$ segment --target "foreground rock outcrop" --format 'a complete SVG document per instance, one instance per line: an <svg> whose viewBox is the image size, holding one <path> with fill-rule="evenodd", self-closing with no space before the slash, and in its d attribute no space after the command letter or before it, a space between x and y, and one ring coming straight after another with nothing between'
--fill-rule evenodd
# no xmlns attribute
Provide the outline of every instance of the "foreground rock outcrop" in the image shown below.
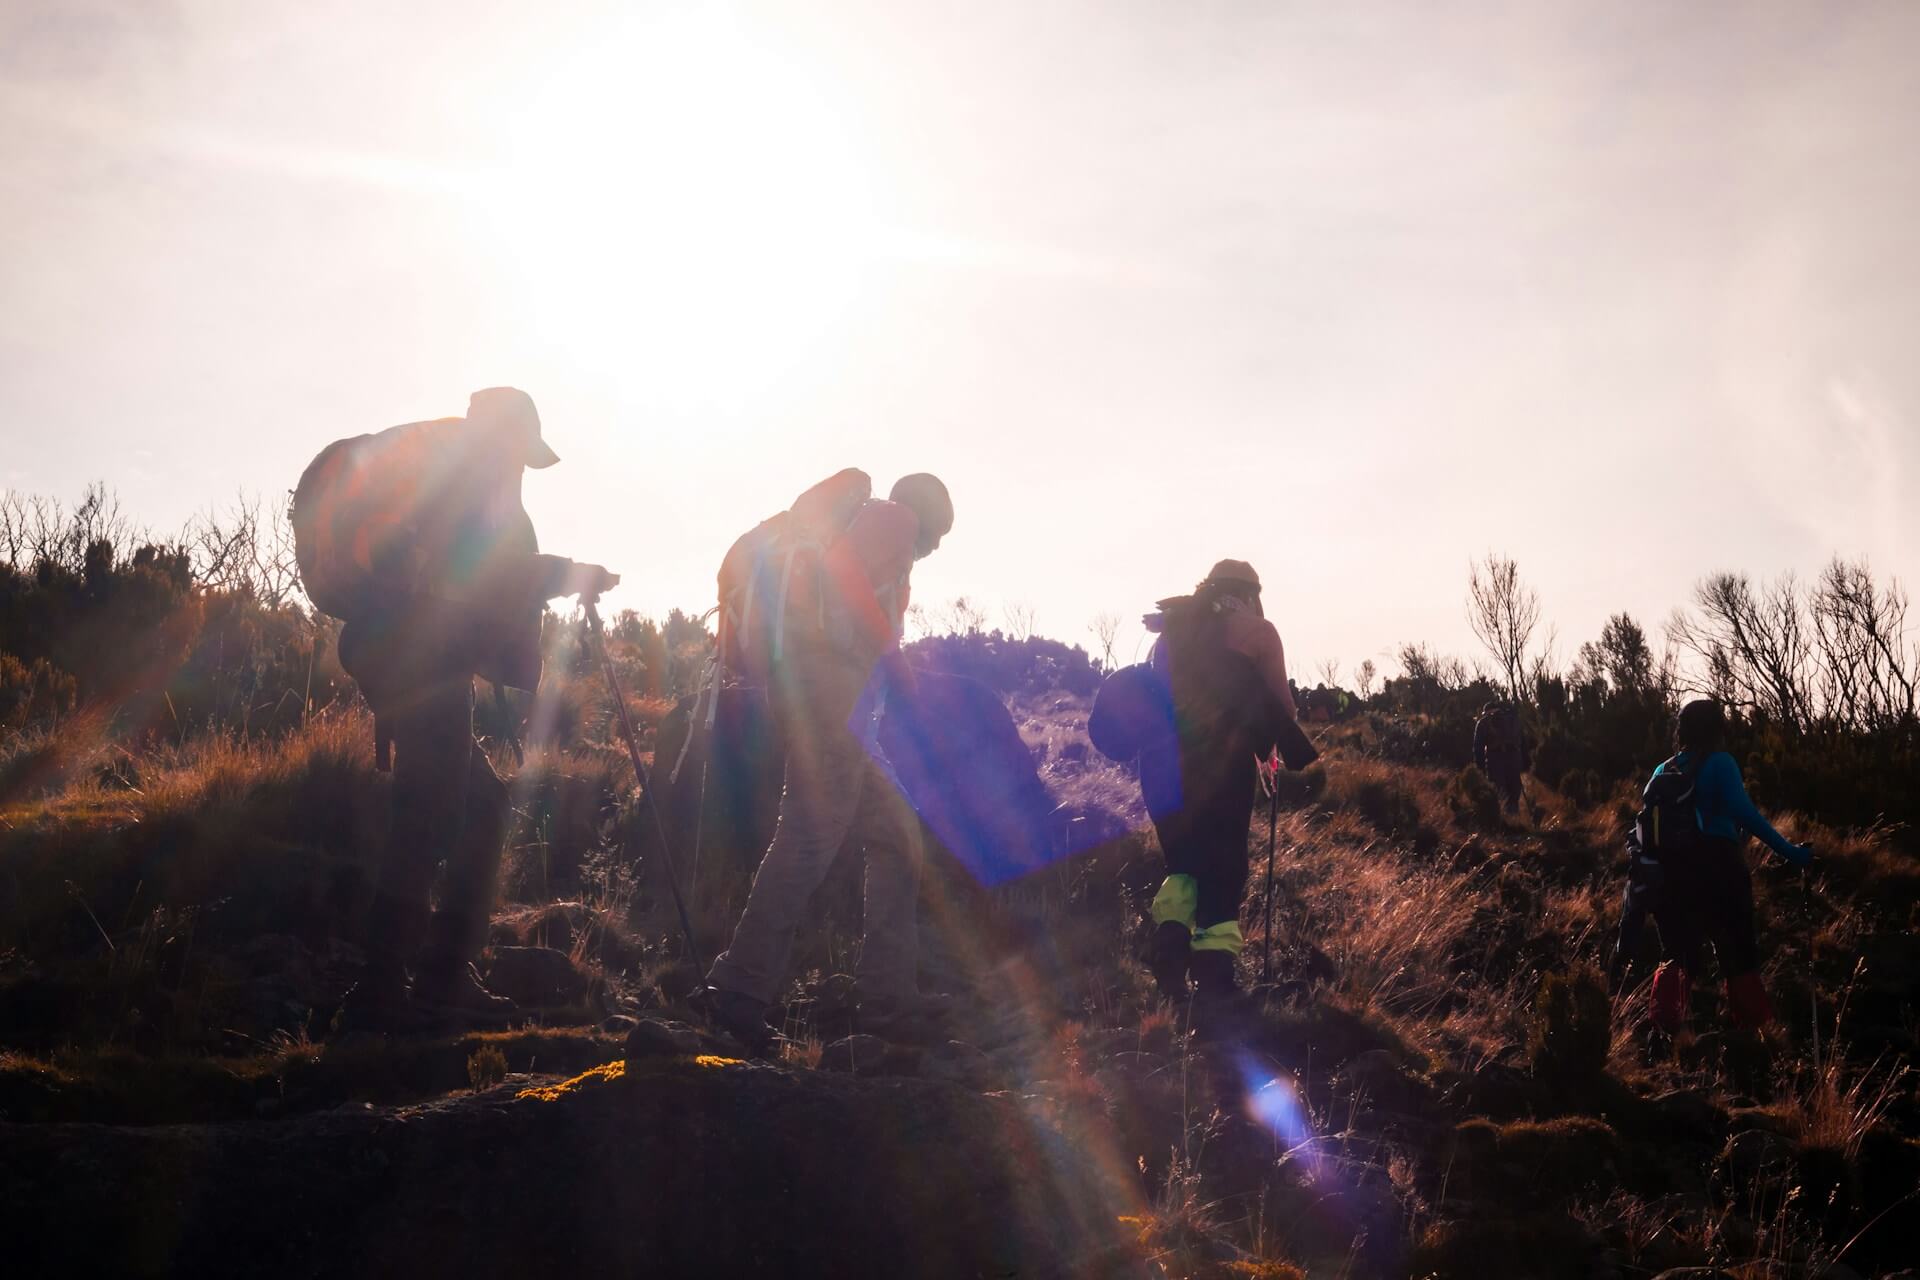
<svg viewBox="0 0 1920 1280"><path fill-rule="evenodd" d="M14 1274L531 1276L579 1272L600 1275L1038 1276L1125 1273L1128 1264L1111 1250L1116 1213L1102 1181L1016 1100L925 1081L848 1079L702 1058L609 1064L563 1085L529 1089L526 1082L395 1110L356 1105L276 1123L125 1128L78 1124L0 1125L0 1221Z"/></svg>

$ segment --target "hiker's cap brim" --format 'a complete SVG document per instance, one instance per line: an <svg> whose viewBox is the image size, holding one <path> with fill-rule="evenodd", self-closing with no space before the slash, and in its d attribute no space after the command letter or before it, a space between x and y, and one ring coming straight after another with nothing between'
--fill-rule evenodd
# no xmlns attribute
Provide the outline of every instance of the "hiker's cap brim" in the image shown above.
<svg viewBox="0 0 1920 1280"><path fill-rule="evenodd" d="M528 454L524 465L533 469L544 469L558 463L561 459L543 440L536 438L530 444Z"/></svg>

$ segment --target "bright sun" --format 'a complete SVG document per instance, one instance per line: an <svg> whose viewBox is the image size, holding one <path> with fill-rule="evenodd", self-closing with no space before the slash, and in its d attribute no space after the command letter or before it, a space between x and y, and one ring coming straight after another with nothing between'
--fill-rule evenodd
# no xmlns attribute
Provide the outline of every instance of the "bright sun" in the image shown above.
<svg viewBox="0 0 1920 1280"><path fill-rule="evenodd" d="M876 228L868 181L849 134L820 86L718 12L639 20L612 31L547 76L510 121L511 160L482 197L540 334L575 359L643 374L653 394L687 403L733 401L793 368L834 337L871 260Z"/></svg>

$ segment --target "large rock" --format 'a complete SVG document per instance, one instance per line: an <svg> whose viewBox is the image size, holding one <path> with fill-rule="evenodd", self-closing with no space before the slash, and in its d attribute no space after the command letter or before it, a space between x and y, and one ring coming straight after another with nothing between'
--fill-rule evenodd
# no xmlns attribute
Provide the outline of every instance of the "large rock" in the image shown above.
<svg viewBox="0 0 1920 1280"><path fill-rule="evenodd" d="M585 998L590 986L588 978L579 971L568 954L547 947L497 947L492 951L485 976L488 988L496 994L508 997L523 1007L550 1007L574 1004Z"/></svg>
<svg viewBox="0 0 1920 1280"><path fill-rule="evenodd" d="M0 1221L11 1275L445 1275L466 1280L566 1273L623 1275L1062 1276L1083 1272L1114 1241L1115 1215L1136 1212L1123 1189L1013 1101L916 1080L868 1080L752 1067L653 1061L633 1067L611 1064L546 1100L516 1097L513 1086L395 1111L354 1106L276 1123L141 1128L0 1124Z"/></svg>
<svg viewBox="0 0 1920 1280"><path fill-rule="evenodd" d="M699 1033L691 1027L664 1019L645 1019L637 1021L628 1033L624 1043L624 1056L630 1062L649 1057L695 1056L702 1052L703 1044Z"/></svg>
<svg viewBox="0 0 1920 1280"><path fill-rule="evenodd" d="M1461 1194L1506 1205L1538 1206L1618 1185L1624 1152L1616 1132L1603 1122L1589 1117L1567 1116L1545 1121L1521 1121L1501 1125L1480 1118L1458 1124L1450 1149L1442 1153Z"/></svg>

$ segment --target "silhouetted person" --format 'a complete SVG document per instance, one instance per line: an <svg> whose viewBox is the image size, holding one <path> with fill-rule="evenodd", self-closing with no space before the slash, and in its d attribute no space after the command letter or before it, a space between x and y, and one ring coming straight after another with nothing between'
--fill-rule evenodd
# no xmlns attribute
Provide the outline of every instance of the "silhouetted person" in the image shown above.
<svg viewBox="0 0 1920 1280"><path fill-rule="evenodd" d="M545 601L563 595L596 596L619 581L603 567L539 553L533 525L520 499L523 470L556 464L531 398L515 388L492 388L473 394L467 416L410 424L331 445L310 467L295 498L303 577L317 606L347 620L339 641L340 660L375 712L381 763L393 749L392 823L369 923L366 972L348 1000L348 1017L376 1025L413 1010L430 1016L488 1018L512 1013L512 1002L487 992L472 965L484 945L496 891L507 814L506 791L472 732L473 680L477 674L503 685L532 691L541 673L540 623ZM430 890L440 863L447 864L438 910L430 910Z"/></svg>
<svg viewBox="0 0 1920 1280"><path fill-rule="evenodd" d="M1258 783L1256 758L1273 748L1276 720L1294 721L1298 713L1278 632L1261 610L1258 573L1246 562L1223 559L1189 595L1163 600L1144 623L1160 633L1149 660L1170 689L1176 736L1141 753L1140 772L1143 794L1165 855L1168 874L1152 904L1153 936L1150 964L1159 987L1170 1000L1184 1001L1189 973L1203 999L1219 1001L1236 993L1235 961L1245 943L1238 919L1248 875L1249 827Z"/></svg>
<svg viewBox="0 0 1920 1280"><path fill-rule="evenodd" d="M1473 750L1475 763L1489 779L1499 796L1504 813L1518 814L1523 788L1523 776L1530 763L1524 733L1517 710L1508 702L1487 703L1476 721L1473 736Z"/></svg>
<svg viewBox="0 0 1920 1280"><path fill-rule="evenodd" d="M778 821L729 946L712 965L701 1001L710 1019L759 1053L773 1043L765 1014L787 980L792 942L811 898L844 846L855 843L866 855L862 945L856 975L860 1007L870 1030L912 1019L932 1007L917 985L917 900L922 851L918 820L882 761L877 744L878 720L888 688L911 689L913 679L898 648L913 564L933 551L952 527L953 511L946 487L925 473L901 478L885 501L843 502L833 497L852 481L856 498L864 497L864 474L844 472L803 496L785 521L779 517L743 539L727 560L761 562L722 573L723 612L731 619L727 649L766 679L770 706L786 750L786 777ZM728 583L738 577L752 602L736 601Z"/></svg>

